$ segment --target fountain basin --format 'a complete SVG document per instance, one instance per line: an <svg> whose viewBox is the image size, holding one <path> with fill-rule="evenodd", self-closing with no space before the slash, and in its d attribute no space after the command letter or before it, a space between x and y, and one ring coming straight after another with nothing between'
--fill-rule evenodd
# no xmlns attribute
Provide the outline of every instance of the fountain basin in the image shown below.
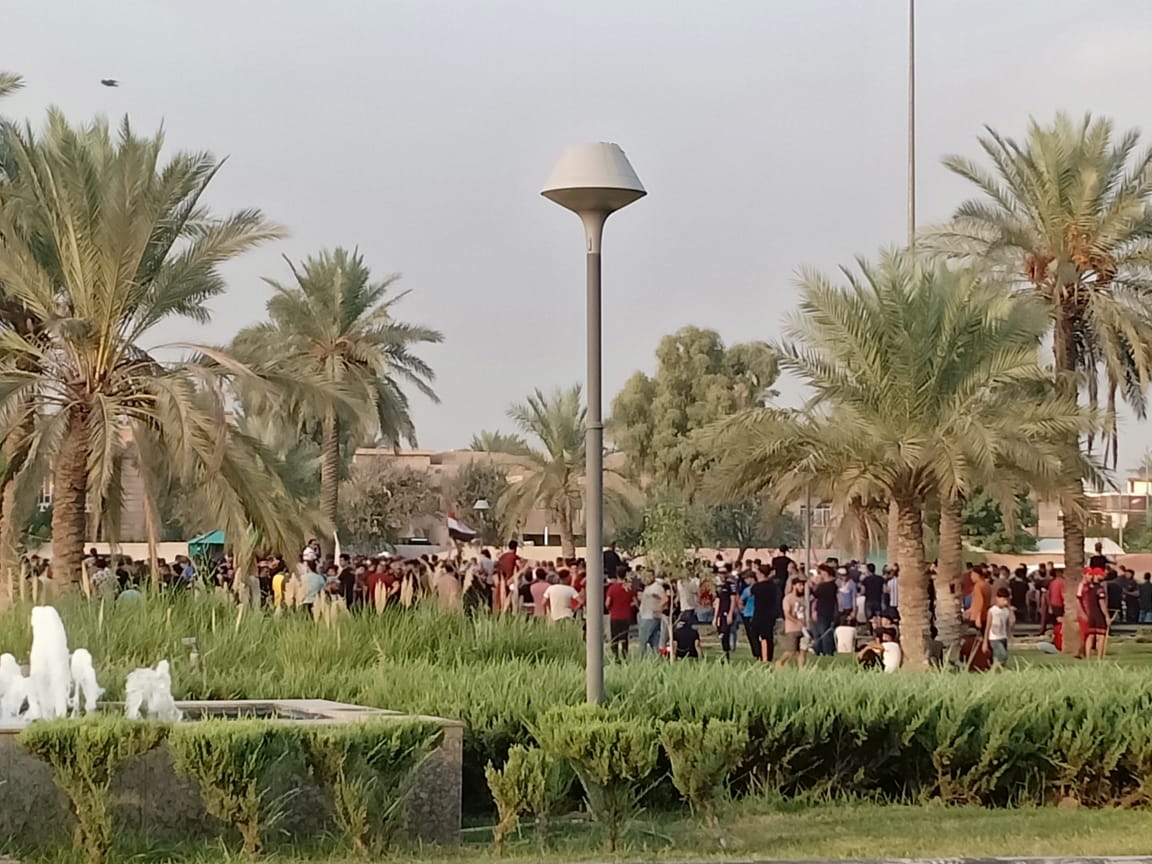
<svg viewBox="0 0 1152 864"><path fill-rule="evenodd" d="M441 744L419 768L409 802L408 830L413 839L448 846L460 842L463 723L442 718L419 716L325 700L279 699L271 700L188 701L176 703L188 722L209 718L257 719L296 724L336 724L388 719L428 721L443 729ZM196 783L175 771L165 744L155 750L125 765L112 785L113 815L117 828L162 839L215 836L223 829L204 809ZM0 724L0 841L8 837L23 842L35 842L68 837L74 825L67 799L54 783L48 766L27 752L16 739L24 724ZM294 792L283 800L284 817L277 829L304 839L332 829L330 807L320 790L305 773L285 779Z"/></svg>

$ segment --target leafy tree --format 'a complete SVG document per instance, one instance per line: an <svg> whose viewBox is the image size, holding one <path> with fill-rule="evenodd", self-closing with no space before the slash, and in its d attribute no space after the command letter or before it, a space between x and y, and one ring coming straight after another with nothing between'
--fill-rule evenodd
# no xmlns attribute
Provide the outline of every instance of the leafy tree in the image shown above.
<svg viewBox="0 0 1152 864"><path fill-rule="evenodd" d="M499 502L500 516L507 525L520 524L535 507L549 511L558 524L563 555L571 558L575 553L575 529L583 508L586 444L586 421L580 385L558 390L548 396L538 389L524 402L512 405L507 413L529 444L524 450L517 444L508 444L515 449L502 451L516 457L522 476L521 480L511 483ZM605 515L608 522L618 521L629 509L629 487L624 478L605 467L604 478ZM516 436L510 436L505 441L514 441Z"/></svg>
<svg viewBox="0 0 1152 864"><path fill-rule="evenodd" d="M803 541L803 527L798 518L782 510L768 501L757 498L747 498L733 502L719 504L708 508L707 542L715 547L736 548L738 552L737 560L742 560L745 552L750 548L763 546L800 545Z"/></svg>
<svg viewBox="0 0 1152 864"><path fill-rule="evenodd" d="M146 439L176 470L201 483L217 511L237 524L260 523L275 533L285 516L265 477L258 452L226 421L222 386L229 377L251 375L220 352L200 349L213 363L197 358L163 363L142 347L156 325L174 316L209 321L206 303L225 289L219 265L281 233L255 209L217 218L200 200L221 164L209 154L177 153L162 165L163 136L139 137L125 120L115 134L103 119L78 129L53 110L42 135L5 123L0 130L0 215L5 242L0 269L5 296L38 320L54 324L31 333L0 318L0 432L6 440L31 416L34 431L27 443L26 472L52 465L54 564L60 578L75 578L79 572L90 507L94 522L114 534L120 494L119 479L126 453L125 430L131 430L135 447Z"/></svg>
<svg viewBox="0 0 1152 864"><path fill-rule="evenodd" d="M1013 520L1006 521L1000 503L992 496L982 490L977 490L964 502L962 524L963 535L990 552L1023 552L1036 550L1035 536L1025 529L1036 526L1037 513L1029 495L1025 490L1017 493L1015 500L1015 511Z"/></svg>
<svg viewBox="0 0 1152 864"><path fill-rule="evenodd" d="M1004 136L989 128L979 142L992 168L955 155L943 160L946 167L975 185L982 195L959 206L951 223L933 231L925 243L952 256L977 259L998 268L1047 311L1059 388L1068 399L1084 391L1094 408L1102 386L1110 429L1104 457L1116 455L1115 401L1118 392L1141 418L1145 414L1147 386L1152 368L1152 275L1149 252L1152 241L1152 150L1138 150L1139 136L1135 129L1117 136L1111 121L1084 116L1080 121L1060 113L1050 126L1032 121L1022 142ZM1064 444L1069 458L1062 499L1065 567L1076 573L1083 567L1084 526L1083 482L1077 469L1079 438L1069 430ZM1069 628L1075 628L1075 614L1069 605ZM1066 645L1077 642L1066 635Z"/></svg>
<svg viewBox="0 0 1152 864"><path fill-rule="evenodd" d="M766 343L756 342L725 347L717 332L690 326L664 337L657 348L657 368L653 377L639 371L630 378L613 401L609 431L615 444L627 455L630 472L637 478L650 478L658 487L679 488L695 492L699 477L711 458L694 436L698 430L739 410L763 406L774 391L770 389L777 377L776 359Z"/></svg>
<svg viewBox="0 0 1152 864"><path fill-rule="evenodd" d="M683 570L688 564L690 549L698 548L702 543L701 530L703 526L698 514L688 505L669 501L655 502L646 508L644 514L643 545L645 555L650 565L657 570L667 574L674 574Z"/></svg>
<svg viewBox="0 0 1152 864"><path fill-rule="evenodd" d="M341 504L340 518L341 536L353 545L366 546L379 542L396 543L409 532L412 522L421 517L437 513L440 508L439 496L432 487L427 474L394 466L383 460L374 460L355 471Z"/></svg>
<svg viewBox="0 0 1152 864"><path fill-rule="evenodd" d="M464 466L455 477L450 492L450 504L466 523L478 532L478 538L486 545L500 546L511 535L511 528L502 517L502 513L498 505L509 488L506 468L499 463L480 459ZM488 509L476 510L473 505L479 500L488 501Z"/></svg>
<svg viewBox="0 0 1152 864"><path fill-rule="evenodd" d="M483 430L473 436L469 446L469 450L485 452L518 453L527 451L528 445L523 435L512 434L496 431Z"/></svg>
<svg viewBox="0 0 1152 864"><path fill-rule="evenodd" d="M801 378L816 394L809 412L747 411L728 423L722 444L726 457L718 469L721 485L734 494L752 494L780 478L784 484L806 476L862 477L879 487L895 504L898 526L902 627L911 664L927 665L928 597L922 513L931 496L966 494L972 489L970 478L1004 461L1039 475L1059 476L1064 464L1058 436L1084 427L1083 413L1073 399L1055 394L1049 374L1039 363L1038 346L1044 327L1043 314L1032 303L1010 296L970 272L921 265L907 254L889 253L877 269L861 261L859 276L845 269L846 286L836 286L817 274L807 274L800 283L801 307L787 327L788 340L779 349L781 366Z"/></svg>
<svg viewBox="0 0 1152 864"><path fill-rule="evenodd" d="M7 72L0 70L0 98L5 97L22 88L24 83L22 77L14 73Z"/></svg>
<svg viewBox="0 0 1152 864"><path fill-rule="evenodd" d="M417 441L404 386L409 384L434 401L433 370L412 351L417 346L442 342L442 333L431 328L399 322L394 318L395 306L408 292L395 293L396 275L375 282L360 253L337 248L306 259L299 267L288 262L294 282L288 286L271 279L265 280L276 292L266 305L270 321L246 329L236 336L236 349L242 357L274 357L280 374L322 382L329 393L343 395L347 401L288 402L285 412L303 427L320 416L320 514L331 524L336 524L339 506L342 435L350 424L366 438L379 439L389 447Z"/></svg>

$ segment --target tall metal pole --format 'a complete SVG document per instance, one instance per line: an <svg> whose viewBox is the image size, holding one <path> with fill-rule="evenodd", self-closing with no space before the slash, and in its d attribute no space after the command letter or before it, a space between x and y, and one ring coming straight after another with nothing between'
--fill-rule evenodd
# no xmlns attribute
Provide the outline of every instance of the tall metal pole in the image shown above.
<svg viewBox="0 0 1152 864"><path fill-rule="evenodd" d="M915 247L916 213L916 147L915 124L915 0L908 0L908 120L907 213L908 248L913 251Z"/></svg>
<svg viewBox="0 0 1152 864"><path fill-rule="evenodd" d="M806 553L805 576L807 578L811 571L812 565L812 509L811 486L809 481L806 485L805 524L805 537Z"/></svg>
<svg viewBox="0 0 1152 864"><path fill-rule="evenodd" d="M603 228L608 213L593 213L581 214L587 238L587 344L585 522L587 575L586 586L586 698L589 703L601 704L604 694L604 609L603 534L603 429L601 380L602 376L601 249Z"/></svg>

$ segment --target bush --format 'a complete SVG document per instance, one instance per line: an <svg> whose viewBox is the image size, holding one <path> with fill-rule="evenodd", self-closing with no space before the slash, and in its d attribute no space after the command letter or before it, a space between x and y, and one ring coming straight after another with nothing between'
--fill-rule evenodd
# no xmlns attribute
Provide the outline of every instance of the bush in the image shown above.
<svg viewBox="0 0 1152 864"><path fill-rule="evenodd" d="M121 718L92 716L82 719L46 721L30 725L20 733L19 741L27 750L50 766L55 782L69 798L76 821L75 846L84 850L85 860L93 864L104 861L111 847L112 828L109 787L117 771L122 764L155 748L165 736L168 727L151 722L129 721Z"/></svg>
<svg viewBox="0 0 1152 864"><path fill-rule="evenodd" d="M497 808L499 820L494 830L493 840L496 851L502 853L506 838L518 828L520 817L527 813L533 816L536 837L543 850L549 843L551 819L566 797L572 781L572 776L565 763L536 748L527 748L517 745L510 749L503 769L496 769L490 761L485 772L489 788Z"/></svg>
<svg viewBox="0 0 1152 864"><path fill-rule="evenodd" d="M604 830L606 851L614 852L620 836L641 811L640 803L657 763L658 736L650 720L613 719L606 713L583 709L551 712L537 726L537 737L546 752L567 761L575 772L584 790L589 811Z"/></svg>
<svg viewBox="0 0 1152 864"><path fill-rule="evenodd" d="M703 819L708 828L717 829L716 813L717 802L725 792L730 774L741 764L748 741L747 731L732 721L671 721L663 725L661 739L671 765L673 783L695 813Z"/></svg>
<svg viewBox="0 0 1152 864"><path fill-rule="evenodd" d="M301 756L301 734L298 728L287 724L254 720L205 720L173 727L169 737L169 747L176 770L198 782L207 812L240 833L245 854L255 855L262 849L262 835L281 815L273 810L274 803L270 794L272 770L281 762Z"/></svg>
<svg viewBox="0 0 1152 864"><path fill-rule="evenodd" d="M406 814L405 804L416 770L438 744L442 734L438 726L418 721L386 720L342 725L325 725L312 728L307 735L309 759L315 778L331 793L336 822L357 853L364 855L385 852Z"/></svg>

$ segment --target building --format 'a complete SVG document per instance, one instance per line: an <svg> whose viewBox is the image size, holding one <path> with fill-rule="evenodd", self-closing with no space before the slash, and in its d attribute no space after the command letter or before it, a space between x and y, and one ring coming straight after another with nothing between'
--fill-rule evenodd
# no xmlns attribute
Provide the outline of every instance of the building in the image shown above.
<svg viewBox="0 0 1152 864"><path fill-rule="evenodd" d="M523 481L522 468L514 456L502 453L466 450L435 451L431 450L394 450L383 448L358 448L353 457L353 468L375 461L383 461L397 468L428 474L431 486L441 497L441 512L413 519L409 531L409 537L425 538L434 545L448 545L448 535L444 515L451 507L452 486L458 473L465 467L479 461L502 466L510 484ZM560 539L556 523L549 510L538 507L530 512L522 524L517 526L516 533L522 545L560 548ZM577 547L583 544L582 528L583 513L578 511L575 522ZM456 512L457 518L468 524L469 512ZM624 458L614 454L607 457L610 462ZM490 501L488 506L495 507L498 502Z"/></svg>
<svg viewBox="0 0 1152 864"><path fill-rule="evenodd" d="M1124 535L1130 525L1143 530L1147 523L1149 500L1152 495L1152 479L1131 476L1126 479L1124 489L1118 492L1086 492L1085 496L1091 516L1087 533L1091 534L1093 527L1113 531L1120 546L1124 547ZM1038 521L1036 534L1039 539L1058 538L1062 537L1063 514L1058 501L1040 501L1036 503Z"/></svg>

